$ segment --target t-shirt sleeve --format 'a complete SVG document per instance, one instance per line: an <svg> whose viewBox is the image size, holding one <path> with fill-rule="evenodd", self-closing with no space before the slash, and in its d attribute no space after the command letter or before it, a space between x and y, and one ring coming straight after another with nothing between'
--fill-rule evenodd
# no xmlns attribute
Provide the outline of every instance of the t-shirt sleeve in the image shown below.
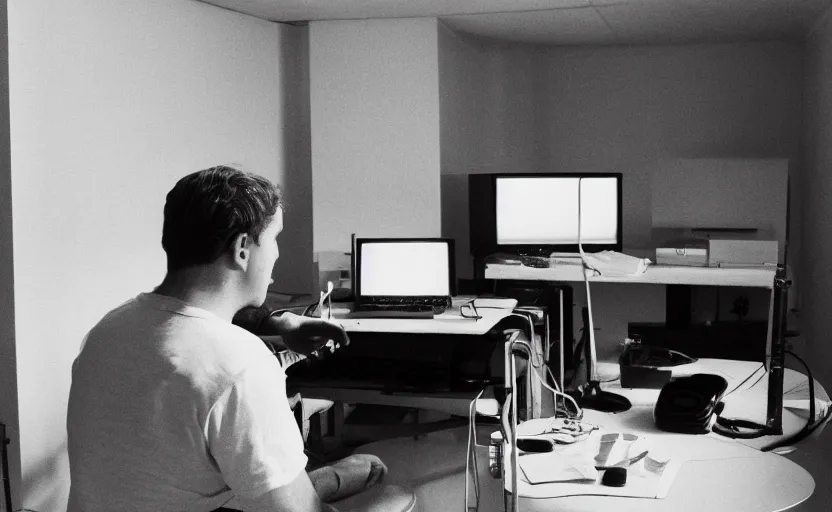
<svg viewBox="0 0 832 512"><path fill-rule="evenodd" d="M204 431L208 447L222 474L225 481L235 495L241 498L255 499L274 489L290 483L305 469L307 461L300 432L286 397L285 374L275 358L255 364L238 374L233 383L220 397L210 410Z"/></svg>

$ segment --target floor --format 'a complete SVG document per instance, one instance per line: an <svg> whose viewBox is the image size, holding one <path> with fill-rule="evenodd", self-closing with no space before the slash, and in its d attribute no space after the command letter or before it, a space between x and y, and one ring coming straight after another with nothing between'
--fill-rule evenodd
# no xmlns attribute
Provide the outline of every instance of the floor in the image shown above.
<svg viewBox="0 0 832 512"><path fill-rule="evenodd" d="M790 510L797 512L829 512L832 508L832 429L828 427L820 434L819 438L800 445L797 451L785 456L803 467L812 475L815 481L815 491L811 498L797 507Z"/></svg>

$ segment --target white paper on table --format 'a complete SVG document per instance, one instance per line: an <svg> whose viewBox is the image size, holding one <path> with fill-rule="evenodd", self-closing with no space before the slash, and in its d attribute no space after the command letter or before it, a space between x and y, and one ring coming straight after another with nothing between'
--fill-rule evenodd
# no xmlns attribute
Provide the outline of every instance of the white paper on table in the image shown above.
<svg viewBox="0 0 832 512"><path fill-rule="evenodd" d="M808 418L808 413L810 406L810 399L783 399L783 407L798 412L805 412ZM815 398L815 420L824 417L827 413L830 403L830 402Z"/></svg>
<svg viewBox="0 0 832 512"><path fill-rule="evenodd" d="M522 455L518 460L518 464L527 482L533 485L548 483L584 481L595 482L598 478L598 472L592 464L583 457L579 456L551 452L549 453L538 453Z"/></svg>
<svg viewBox="0 0 832 512"><path fill-rule="evenodd" d="M651 447L652 443L647 442L648 456L627 468L628 476L625 487L609 487L601 484L602 471L594 470L602 433L597 431L584 440L570 445L557 445L554 452L523 455L517 460L520 470L520 497L542 498L584 495L598 495L649 498L666 498L675 477L686 458L669 459L662 454L666 451L661 447ZM615 459L629 452L630 443L622 443L621 452L616 448L610 459ZM594 480L588 478L592 473L584 468L590 466L597 474ZM663 463L658 464L648 460L654 457Z"/></svg>

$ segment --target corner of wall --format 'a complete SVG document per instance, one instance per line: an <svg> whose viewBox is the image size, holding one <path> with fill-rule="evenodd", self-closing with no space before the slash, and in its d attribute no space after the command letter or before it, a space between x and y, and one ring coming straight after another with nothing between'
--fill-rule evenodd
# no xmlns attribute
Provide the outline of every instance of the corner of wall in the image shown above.
<svg viewBox="0 0 832 512"><path fill-rule="evenodd" d="M14 270L12 216L11 169L11 148L10 131L7 0L0 0L0 249L0 311L0 396L0 420L6 427L6 437L11 441L7 446L9 462L9 477L12 490L13 503L19 503L19 492L21 480L18 403L15 322Z"/></svg>

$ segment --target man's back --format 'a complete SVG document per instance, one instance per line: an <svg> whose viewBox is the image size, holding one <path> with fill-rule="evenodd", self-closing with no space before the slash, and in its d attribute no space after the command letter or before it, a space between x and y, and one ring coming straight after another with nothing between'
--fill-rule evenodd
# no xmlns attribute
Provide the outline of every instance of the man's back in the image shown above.
<svg viewBox="0 0 832 512"><path fill-rule="evenodd" d="M170 510L210 511L227 502L234 494L255 496L290 482L306 465L302 442L285 398L285 376L279 364L257 337L206 311L162 295L142 294L108 314L89 334L73 368L67 423L72 481L68 511L127 510L145 511Z"/></svg>

